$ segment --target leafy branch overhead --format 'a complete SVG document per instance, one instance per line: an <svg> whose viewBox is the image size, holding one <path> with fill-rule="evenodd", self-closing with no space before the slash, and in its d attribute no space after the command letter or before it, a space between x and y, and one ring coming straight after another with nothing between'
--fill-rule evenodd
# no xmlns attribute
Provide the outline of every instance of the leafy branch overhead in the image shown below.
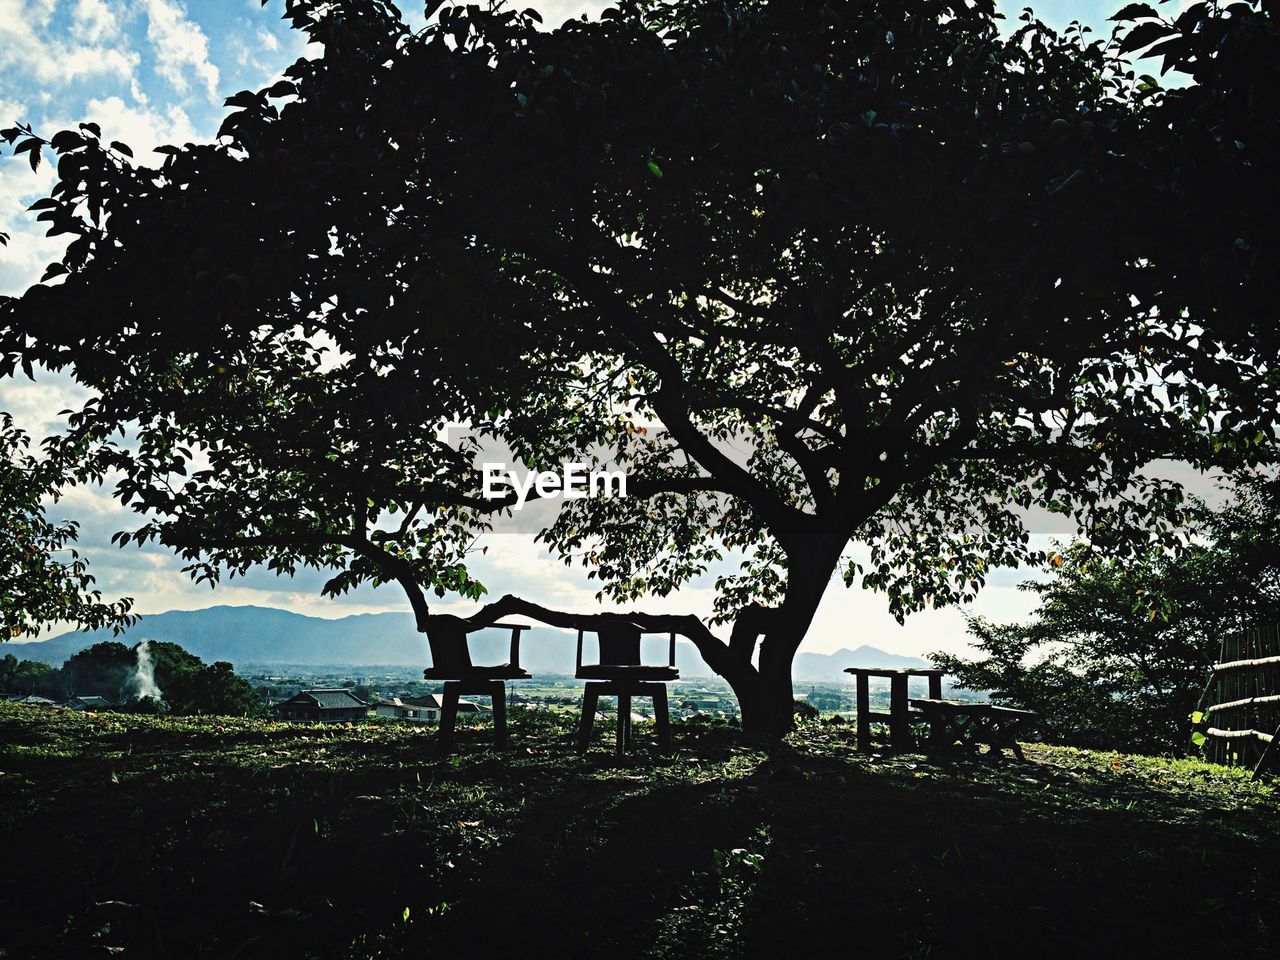
<svg viewBox="0 0 1280 960"><path fill-rule="evenodd" d="M615 601L667 593L735 557L743 568L718 580L716 614L731 636L691 629L704 656L733 681L747 716L790 723L790 661L832 576L885 592L896 615L971 598L994 568L1042 559L1028 540L1029 510L1065 515L1099 547L1178 543L1182 492L1142 473L1157 458L1239 467L1272 457L1280 397L1277 388L1274 96L1275 27L1262 5L1196 6L1166 22L1131 4L1117 43L1051 30L1029 15L1006 37L991 2L629 3L547 32L530 13L449 5L416 33L387 2L288 0L284 14L325 52L296 62L273 87L233 95L217 143L166 147L149 167L87 125L45 143L26 127L13 136L57 154L59 181L37 215L74 239L49 281L0 306L3 366L68 368L100 398L76 417L68 443L107 443L121 424L138 424L137 446L110 446L120 497L155 518L124 539L157 539L178 549L202 579L264 563L285 574L307 564L334 569L331 594L367 581L401 583L425 627L430 593L481 597L467 554L511 502L483 500L474 458L482 443L500 445L532 468L599 456L625 465L632 497L567 501L540 536L555 554L585 566ZM1165 91L1122 59L1158 28L1165 65L1195 82ZM869 564L848 559L853 541L869 545ZM445 440L448 425L467 424L469 440Z"/></svg>

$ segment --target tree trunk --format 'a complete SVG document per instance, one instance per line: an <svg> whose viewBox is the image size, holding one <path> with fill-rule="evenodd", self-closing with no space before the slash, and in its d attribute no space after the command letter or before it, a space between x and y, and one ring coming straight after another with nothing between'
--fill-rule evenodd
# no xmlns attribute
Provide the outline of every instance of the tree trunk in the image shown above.
<svg viewBox="0 0 1280 960"><path fill-rule="evenodd" d="M734 664L721 663L713 668L717 674L729 684L738 702L741 721L744 731L766 735L769 725L765 719L768 712L768 702L761 676L754 665L749 660L743 659Z"/></svg>
<svg viewBox="0 0 1280 960"><path fill-rule="evenodd" d="M845 540L806 538L798 548L789 552L792 558L788 571L788 586L783 602L771 612L759 648L758 667L748 667L750 681L718 669L737 695L741 709L744 732L771 738L781 738L794 728L794 694L792 670L795 655L810 626L841 554Z"/></svg>
<svg viewBox="0 0 1280 960"><path fill-rule="evenodd" d="M794 728L794 694L792 672L794 656L804 633L800 633L788 641L775 635L771 642L767 639L760 647L759 667L748 664L741 670L717 670L720 676L727 681L738 699L744 732L767 738L781 738Z"/></svg>
<svg viewBox="0 0 1280 960"><path fill-rule="evenodd" d="M755 723L748 727L744 719L744 730L771 737L783 737L793 729L795 703L792 672L794 656L799 641L791 645L783 646L767 643L762 645L758 670L762 694L763 708Z"/></svg>

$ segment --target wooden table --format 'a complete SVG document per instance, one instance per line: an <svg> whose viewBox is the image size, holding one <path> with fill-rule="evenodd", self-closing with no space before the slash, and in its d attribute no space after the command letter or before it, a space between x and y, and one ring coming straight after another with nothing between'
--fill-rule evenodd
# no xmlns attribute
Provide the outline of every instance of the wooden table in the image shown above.
<svg viewBox="0 0 1280 960"><path fill-rule="evenodd" d="M1026 761L1017 739L1028 736L1039 716L1036 712L977 702L931 699L912 699L910 704L921 711L931 728L930 753L939 754L958 748L967 749L976 756L979 743L988 745L991 756L999 756L1002 749L1009 748L1018 760Z"/></svg>
<svg viewBox="0 0 1280 960"><path fill-rule="evenodd" d="M917 676L927 677L929 698L933 700L941 699L941 682L945 671L933 668L904 668L894 669L872 668L847 668L844 672L855 675L857 687L857 745L859 750L865 752L870 749L870 722L875 721L887 722L890 728L890 741L892 750L909 750L912 745L908 697L908 678ZM871 677L890 679L890 713L872 712L869 706L869 681Z"/></svg>

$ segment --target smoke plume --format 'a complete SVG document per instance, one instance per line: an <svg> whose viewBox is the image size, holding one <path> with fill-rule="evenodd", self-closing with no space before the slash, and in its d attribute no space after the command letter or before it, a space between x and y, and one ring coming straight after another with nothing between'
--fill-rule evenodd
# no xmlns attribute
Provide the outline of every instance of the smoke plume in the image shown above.
<svg viewBox="0 0 1280 960"><path fill-rule="evenodd" d="M155 680L155 665L149 647L149 640L143 640L137 648L137 666L132 682L137 698L142 699L148 697L157 700L161 700L161 692Z"/></svg>

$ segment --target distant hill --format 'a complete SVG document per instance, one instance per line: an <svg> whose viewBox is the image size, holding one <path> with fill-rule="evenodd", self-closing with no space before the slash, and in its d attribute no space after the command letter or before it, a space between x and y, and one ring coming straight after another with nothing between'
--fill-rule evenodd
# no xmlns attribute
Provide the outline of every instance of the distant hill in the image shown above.
<svg viewBox="0 0 1280 960"><path fill-rule="evenodd" d="M891 654L872 646L863 645L852 650L843 648L831 654L821 654L805 652L797 653L792 673L797 680L812 680L853 679L842 672L847 668L853 667L874 668L906 668L927 667L931 665L921 658Z"/></svg>
<svg viewBox="0 0 1280 960"><path fill-rule="evenodd" d="M277 609L252 606L217 606L195 611L171 611L142 617L123 639L131 644L145 639L174 642L207 662L222 660L234 663L354 666L421 666L429 662L425 638L417 633L410 613L363 614L337 619L316 618ZM918 658L896 656L866 645L853 650L843 649L832 654L799 653L794 674L798 680L838 681L850 679L840 671L849 666L924 666ZM532 673L569 674L574 671L576 634L534 625L521 642L521 664ZM44 641L5 645L0 652L57 666L80 650L100 641L113 639L110 630L66 633ZM503 662L507 659L509 634L496 630L474 635L472 650L476 662ZM677 664L682 676L711 676L693 645L683 641L677 644ZM666 639L656 636L645 638L644 658L665 663ZM595 655L594 645L589 640L585 654L588 661Z"/></svg>

